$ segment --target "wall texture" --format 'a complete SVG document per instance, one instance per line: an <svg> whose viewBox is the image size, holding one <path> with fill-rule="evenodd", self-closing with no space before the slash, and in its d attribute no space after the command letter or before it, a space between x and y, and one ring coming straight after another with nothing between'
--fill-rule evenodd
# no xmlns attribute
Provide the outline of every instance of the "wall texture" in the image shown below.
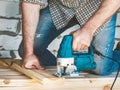
<svg viewBox="0 0 120 90"><path fill-rule="evenodd" d="M11 58L18 59L20 58L18 54L18 48L20 43L22 39L21 24L21 18L20 5L20 1L18 0L0 0L0 58ZM57 50L59 46L59 44L63 36L64 35L68 33L71 29L74 30L80 27L77 25L73 27L72 27L65 32L57 38L49 45L48 49L53 53L56 55L57 54ZM120 41L120 12L118 12L117 22L116 29L116 41L115 46L117 42ZM57 41L58 43L55 42Z"/></svg>

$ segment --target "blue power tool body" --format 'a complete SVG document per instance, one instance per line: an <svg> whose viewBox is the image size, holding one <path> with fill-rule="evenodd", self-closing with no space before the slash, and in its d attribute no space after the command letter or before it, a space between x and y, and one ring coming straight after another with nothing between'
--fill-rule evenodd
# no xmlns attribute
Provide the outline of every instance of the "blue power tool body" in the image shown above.
<svg viewBox="0 0 120 90"><path fill-rule="evenodd" d="M74 58L74 65L76 66L77 70L77 72L79 72L83 70L89 70L97 68L96 67L96 63L94 61L94 52L92 46L89 47L88 50L74 51L72 49L72 43L73 39L72 35L68 35L64 36L61 43L59 48L57 57L60 58L67 58L65 59L70 58Z"/></svg>

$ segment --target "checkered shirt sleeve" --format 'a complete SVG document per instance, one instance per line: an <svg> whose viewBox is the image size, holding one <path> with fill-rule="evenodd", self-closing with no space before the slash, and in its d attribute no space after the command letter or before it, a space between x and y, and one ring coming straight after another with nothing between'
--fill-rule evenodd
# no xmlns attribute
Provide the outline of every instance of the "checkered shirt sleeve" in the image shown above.
<svg viewBox="0 0 120 90"><path fill-rule="evenodd" d="M99 7L101 0L90 0L92 1L88 0L71 0L71 3L70 0L49 0L49 4L50 10L52 17L54 23L57 29L63 28L63 27L67 25L71 18L73 18L75 16L78 21L81 27L89 18L90 18L95 11Z"/></svg>
<svg viewBox="0 0 120 90"><path fill-rule="evenodd" d="M22 0L23 2L27 2L31 3L38 4L40 5L40 9L41 9L45 8L48 4L47 0Z"/></svg>
<svg viewBox="0 0 120 90"><path fill-rule="evenodd" d="M54 24L55 25L57 29L61 29L63 27L67 25L70 20L74 15L74 11L73 10L63 6L63 5L58 2L58 0L54 0L52 3L52 0L49 1L51 1L49 5L51 14Z"/></svg>
<svg viewBox="0 0 120 90"><path fill-rule="evenodd" d="M71 19L75 16L78 21L80 26L84 25L95 12L99 7L101 4L102 0L70 0L73 2L67 2L67 0L49 0L49 6L51 14L54 24L58 30L66 26L70 20ZM100 32L105 25L105 24L99 28L95 33L96 34Z"/></svg>

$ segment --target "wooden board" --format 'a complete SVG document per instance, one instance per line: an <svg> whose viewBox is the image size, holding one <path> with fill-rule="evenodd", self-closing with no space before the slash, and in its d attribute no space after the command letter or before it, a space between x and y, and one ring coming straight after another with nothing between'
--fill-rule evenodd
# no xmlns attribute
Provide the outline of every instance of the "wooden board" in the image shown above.
<svg viewBox="0 0 120 90"><path fill-rule="evenodd" d="M14 70L10 69L6 67L0 67L0 89L2 87L6 87L4 86L8 87L8 86L12 87L15 86L13 87L20 86L26 86L33 85L33 83L36 84L40 84L38 83L34 80L25 76L25 75L21 73Z"/></svg>
<svg viewBox="0 0 120 90"><path fill-rule="evenodd" d="M114 78L116 74L116 72L111 75L107 76L102 76L94 75L87 73L82 73L80 74L84 77L78 78L74 78L68 79L62 78L58 78L52 75L54 72L55 74L56 68L54 67L47 67L47 69L45 70L29 70L22 68L17 64L20 64L20 60L15 61L13 60L4 60L6 61L1 60L0 63L0 90L74 90L72 89L77 90L110 90L111 85L113 82ZM114 86L113 90L120 90L120 74Z"/></svg>

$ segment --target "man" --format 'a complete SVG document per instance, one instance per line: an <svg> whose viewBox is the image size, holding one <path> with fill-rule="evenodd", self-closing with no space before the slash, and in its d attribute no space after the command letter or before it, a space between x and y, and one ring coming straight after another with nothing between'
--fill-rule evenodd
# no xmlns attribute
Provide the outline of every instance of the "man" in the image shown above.
<svg viewBox="0 0 120 90"><path fill-rule="evenodd" d="M81 28L72 33L73 37L73 43L72 47L74 51L83 50L81 49L86 49L92 44L98 51L107 56L112 57L112 53L114 42L114 40L116 16L115 12L120 8L120 0L47 0L23 0L22 5L22 13L23 19L22 17L23 29L23 43L24 56L22 53L21 56L23 56L23 67L32 69L34 68L41 69L45 69L41 66L44 65L56 65L56 59L54 55L49 51L47 49L48 46L54 38L55 38L60 34L67 28L73 25L70 25L71 23L72 22L79 24ZM95 61L97 64L97 68L93 71L97 74L104 75L110 74L113 70L114 72L114 67L113 69L114 63L110 60L97 55L95 55ZM20 54L22 51L22 45L21 43L20 50Z"/></svg>

